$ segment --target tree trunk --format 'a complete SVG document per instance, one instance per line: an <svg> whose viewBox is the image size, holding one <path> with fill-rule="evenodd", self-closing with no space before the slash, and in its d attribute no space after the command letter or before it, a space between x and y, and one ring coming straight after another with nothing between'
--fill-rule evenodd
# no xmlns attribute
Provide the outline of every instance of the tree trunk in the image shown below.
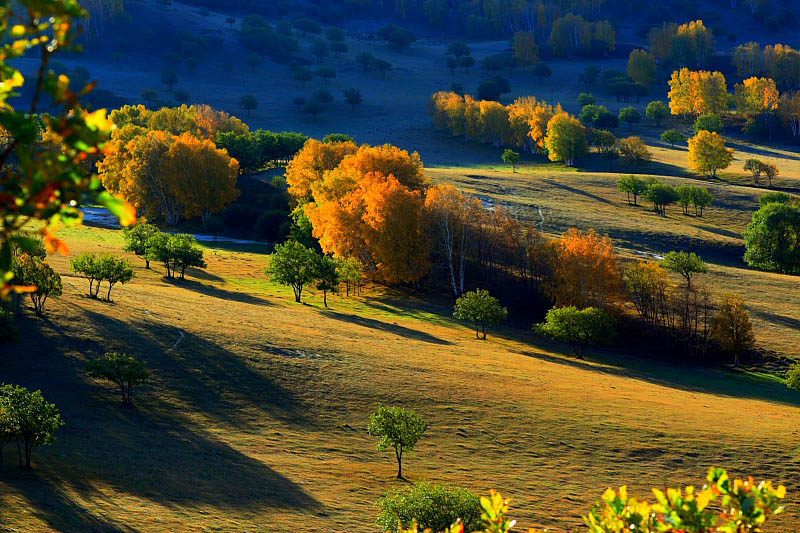
<svg viewBox="0 0 800 533"><path fill-rule="evenodd" d="M110 281L109 283L109 287L107 293L107 300L111 302L111 298L110 297L113 286L113 285Z"/></svg>
<svg viewBox="0 0 800 533"><path fill-rule="evenodd" d="M150 270L150 261L149 259L145 259L146 265L146 269Z"/></svg>
<svg viewBox="0 0 800 533"><path fill-rule="evenodd" d="M396 456L398 463L398 469L397 478L400 479L404 479L402 473L402 451L396 447L395 448Z"/></svg>
<svg viewBox="0 0 800 533"><path fill-rule="evenodd" d="M327 299L327 290L323 290L323 297L324 307L327 308L328 308Z"/></svg>

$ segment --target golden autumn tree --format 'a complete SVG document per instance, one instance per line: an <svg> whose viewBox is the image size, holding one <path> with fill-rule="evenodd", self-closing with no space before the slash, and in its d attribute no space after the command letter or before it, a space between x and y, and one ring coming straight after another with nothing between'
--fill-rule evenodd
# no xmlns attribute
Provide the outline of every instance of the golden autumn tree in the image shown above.
<svg viewBox="0 0 800 533"><path fill-rule="evenodd" d="M480 121L483 141L491 144L496 147L500 147L502 143L510 138L510 134L508 112L507 108L498 102L494 101L480 101L479 105L480 113Z"/></svg>
<svg viewBox="0 0 800 533"><path fill-rule="evenodd" d="M176 136L164 131L149 131L136 136L126 143L119 140L111 143L103 160L98 163L98 172L103 185L112 193L123 198L151 219L164 218L170 226L177 224L183 215L184 207L179 198L173 195L175 175L166 171L166 162L170 147L175 142Z"/></svg>
<svg viewBox="0 0 800 533"><path fill-rule="evenodd" d="M673 72L672 76L668 83L670 88L668 95L670 99L670 109L672 114L687 116L692 114L697 115L713 113L718 114L726 110L728 105L728 95L726 81L724 76L721 72L693 71L683 68Z"/></svg>
<svg viewBox="0 0 800 533"><path fill-rule="evenodd" d="M616 306L623 299L623 279L617 256L610 239L606 236L601 236L593 230L584 232L573 228L552 243L556 257L553 277L548 289L549 294L555 301L557 307L575 306L579 309L591 307L607 310Z"/></svg>
<svg viewBox="0 0 800 533"><path fill-rule="evenodd" d="M296 201L302 204L310 200L312 184L321 181L325 172L336 168L345 156L355 153L359 148L354 142L328 143L323 143L315 139L309 139L302 148L294 157L286 167L286 180L289 187L289 192Z"/></svg>
<svg viewBox="0 0 800 533"><path fill-rule="evenodd" d="M239 165L237 160L229 156L226 150L217 148L212 141L199 139L188 133L184 133L173 142L168 151L163 171L176 177L172 181L173 193L180 198L180 202L184 207L184 216L189 217L201 216L204 226L211 215L218 213L239 196L240 192L236 187L239 170Z"/></svg>
<svg viewBox="0 0 800 533"><path fill-rule="evenodd" d="M195 118L199 131L199 137L214 140L218 133L222 133L231 132L240 135L246 134L250 131L248 126L242 120L223 111L215 109L207 104L193 106L195 109Z"/></svg>
<svg viewBox="0 0 800 533"><path fill-rule="evenodd" d="M717 170L727 168L733 160L734 150L726 147L724 138L715 132L710 132L706 130L701 130L692 138L688 142L689 147L688 156L689 163L692 169L705 175L716 177Z"/></svg>
<svg viewBox="0 0 800 533"><path fill-rule="evenodd" d="M379 146L361 145L356 152L345 156L337 166L337 170L345 172L356 172L363 175L373 172L382 174L386 176L393 175L398 182L411 189L421 189L426 183L423 164L417 152L410 153L405 150L389 144Z"/></svg>
<svg viewBox="0 0 800 533"><path fill-rule="evenodd" d="M638 49L634 49L629 55L626 72L631 79L645 86L649 86L653 84L657 71L656 59L654 55L644 50Z"/></svg>
<svg viewBox="0 0 800 533"><path fill-rule="evenodd" d="M742 84L736 84L735 89L735 101L738 108L741 112L750 113L760 113L766 111L771 111L777 109L780 95L775 83L771 78L762 78L753 77L743 80Z"/></svg>
<svg viewBox="0 0 800 533"><path fill-rule="evenodd" d="M568 166L572 166L577 159L585 155L588 151L586 130L579 120L564 111L553 116L547 123L545 145L548 151L548 156L551 161L562 161Z"/></svg>

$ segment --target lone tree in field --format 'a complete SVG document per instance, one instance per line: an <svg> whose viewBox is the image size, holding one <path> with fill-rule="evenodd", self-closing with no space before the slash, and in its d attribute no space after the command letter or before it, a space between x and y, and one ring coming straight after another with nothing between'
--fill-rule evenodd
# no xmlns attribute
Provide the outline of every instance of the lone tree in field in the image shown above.
<svg viewBox="0 0 800 533"><path fill-rule="evenodd" d="M757 159L747 159L744 166L744 170L751 172L755 185L760 185L759 180L762 173L769 178L769 186L772 187L772 178L779 173L775 164L763 162Z"/></svg>
<svg viewBox="0 0 800 533"><path fill-rule="evenodd" d="M418 441L427 429L427 425L424 419L414 411L398 407L379 406L377 410L370 415L370 421L367 429L369 434L380 439L377 445L378 451L384 451L390 448L394 449L398 465L397 479L403 479L402 468L402 462L403 452L412 451Z"/></svg>
<svg viewBox="0 0 800 533"><path fill-rule="evenodd" d="M742 353L753 347L755 340L749 314L740 295L726 294L724 297L715 321L713 334L723 351L733 356L734 365L740 365Z"/></svg>
<svg viewBox="0 0 800 533"><path fill-rule="evenodd" d="M694 253L689 253L682 251L670 251L664 258L661 265L665 268L683 276L687 283L687 288L691 290L692 284L692 278L694 274L708 272L708 268L702 259Z"/></svg>
<svg viewBox="0 0 800 533"><path fill-rule="evenodd" d="M617 146L617 150L624 164L637 167L649 163L652 159L652 155L646 145L639 136L632 136L627 138L619 139Z"/></svg>
<svg viewBox="0 0 800 533"><path fill-rule="evenodd" d="M662 141L670 144L673 149L676 144L686 142L687 138L681 133L675 129L668 129L663 132L660 137Z"/></svg>
<svg viewBox="0 0 800 533"><path fill-rule="evenodd" d="M474 323L476 338L486 339L486 331L487 327L495 325L499 323L507 318L507 308L501 306L499 300L491 296L487 290L482 289L478 289L474 291L465 293L456 300L455 306L454 317L460 320L468 320ZM482 332L482 338L478 335Z"/></svg>
<svg viewBox="0 0 800 533"><path fill-rule="evenodd" d="M351 107L354 112L357 106L363 103L363 99L361 94L359 90L355 88L348 88L343 90L343 95L345 103L351 106Z"/></svg>
<svg viewBox="0 0 800 533"><path fill-rule="evenodd" d="M800 272L800 205L793 203L785 203L772 201L765 204L755 212L744 234L746 250L744 257L746 263L754 267L788 274Z"/></svg>
<svg viewBox="0 0 800 533"><path fill-rule="evenodd" d="M1 385L0 390L0 421L3 425L0 429L0 434L13 437L17 445L20 467L30 468L33 448L40 446L53 444L55 440L55 432L65 425L58 410L53 403L47 403L41 392L37 390L32 392L23 387L14 385Z"/></svg>
<svg viewBox="0 0 800 533"><path fill-rule="evenodd" d="M259 103L257 99L252 94L248 94L241 97L239 101L240 107L248 113L248 116L251 112L259 107Z"/></svg>
<svg viewBox="0 0 800 533"><path fill-rule="evenodd" d="M145 363L123 353L109 352L101 358L89 361L86 366L87 375L93 378L106 380L114 382L119 387L123 403L127 406L132 405L133 388L149 380L149 374Z"/></svg>
<svg viewBox="0 0 800 533"><path fill-rule="evenodd" d="M512 172L516 172L516 164L520 159L520 154L510 149L506 149L502 155L502 161L512 166Z"/></svg>
<svg viewBox="0 0 800 533"><path fill-rule="evenodd" d="M43 317L45 304L49 296L56 297L62 295L62 284L61 277L40 257L31 256L27 254L23 254L16 258L13 265L14 279L20 286L34 286L35 290L29 293L36 317Z"/></svg>
<svg viewBox="0 0 800 533"><path fill-rule="evenodd" d="M629 132L632 128L632 124L641 122L641 113L634 107L630 106L621 109L619 113L619 121L627 123Z"/></svg>
<svg viewBox="0 0 800 533"><path fill-rule="evenodd" d="M316 75L324 80L325 85L328 85L330 79L335 78L337 74L335 68L328 66L321 66L316 71Z"/></svg>
<svg viewBox="0 0 800 533"><path fill-rule="evenodd" d="M107 300L111 302L111 293L114 285L119 283L125 284L131 281L134 276L133 268L127 260L110 255L103 255L96 261L95 266L97 270L98 290L101 281L105 281L108 283Z"/></svg>
<svg viewBox="0 0 800 533"><path fill-rule="evenodd" d="M618 191L627 193L627 199L629 206L631 203L631 198L633 198L633 205L638 205L638 197L645 193L648 186L647 181L632 175L624 175L617 181Z"/></svg>
<svg viewBox="0 0 800 533"><path fill-rule="evenodd" d="M315 278L315 269L316 259L314 251L295 241L288 241L283 244L276 246L270 260L270 264L265 273L270 276L271 280L277 283L292 286L296 303L301 303L302 292L305 285L312 282Z"/></svg>
<svg viewBox="0 0 800 533"><path fill-rule="evenodd" d="M590 307L580 310L573 306L553 308L548 311L544 322L533 326L533 330L540 335L570 344L574 352L579 359L583 359L584 352L586 345L599 345L611 343L615 335L613 321L606 312L594 307Z"/></svg>
<svg viewBox="0 0 800 533"><path fill-rule="evenodd" d="M314 277L316 281L316 289L323 291L323 299L324 307L328 308L327 299L328 292L336 293L338 289L341 280L338 267L339 263L336 259L328 255L315 254Z"/></svg>
<svg viewBox="0 0 800 533"><path fill-rule="evenodd" d="M688 157L690 165L694 170L703 174L715 177L718 170L727 168L733 160L733 150L725 146L725 140L719 134L705 130L697 132L696 136L689 140L689 150Z"/></svg>
<svg viewBox="0 0 800 533"><path fill-rule="evenodd" d="M669 107L662 101L658 100L656 101L651 101L646 107L645 114L647 118L649 118L655 122L656 126L660 126L662 120L669 115Z"/></svg>
<svg viewBox="0 0 800 533"><path fill-rule="evenodd" d="M146 269L150 269L150 260L147 256L147 243L148 239L159 232L159 229L154 225L146 223L140 223L123 229L123 236L126 242L124 249L127 252L132 253L144 259L146 264Z"/></svg>

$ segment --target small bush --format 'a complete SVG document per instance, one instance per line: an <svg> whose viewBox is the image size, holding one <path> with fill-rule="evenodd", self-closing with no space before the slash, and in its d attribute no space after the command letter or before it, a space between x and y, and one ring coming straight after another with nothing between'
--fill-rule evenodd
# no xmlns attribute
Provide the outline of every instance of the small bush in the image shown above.
<svg viewBox="0 0 800 533"><path fill-rule="evenodd" d="M414 486L392 491L375 504L381 510L376 522L382 531L396 531L410 527L416 522L420 530L445 531L459 518L464 522L464 531L474 531L480 527L481 508L479 498L464 488L426 483L420 483Z"/></svg>
<svg viewBox="0 0 800 533"><path fill-rule="evenodd" d="M788 387L793 390L800 391L800 364L794 364L787 373L785 382Z"/></svg>

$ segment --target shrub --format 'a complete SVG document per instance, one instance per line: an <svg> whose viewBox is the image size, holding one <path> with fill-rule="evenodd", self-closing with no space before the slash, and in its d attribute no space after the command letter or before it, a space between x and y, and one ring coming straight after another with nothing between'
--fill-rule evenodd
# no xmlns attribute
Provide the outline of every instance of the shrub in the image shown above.
<svg viewBox="0 0 800 533"><path fill-rule="evenodd" d="M800 363L795 363L786 374L786 378L785 382L788 387L793 390L800 391Z"/></svg>
<svg viewBox="0 0 800 533"><path fill-rule="evenodd" d="M436 485L425 482L393 491L377 501L376 506L381 510L376 522L382 531L398 531L411 527L416 523L420 530L442 531L446 530L459 519L463 522L464 531L477 531L481 523L481 506L479 498L464 488Z"/></svg>
<svg viewBox="0 0 800 533"><path fill-rule="evenodd" d="M101 358L89 361L86 366L87 373L90 377L114 382L119 387L123 404L132 405L132 396L134 387L143 383L149 379L149 374L145 363L123 353L109 352Z"/></svg>
<svg viewBox="0 0 800 533"><path fill-rule="evenodd" d="M487 327L497 324L507 318L507 308L501 306L499 300L491 296L488 290L478 289L474 291L465 293L457 299L455 305L454 318L461 320L468 320L474 323L476 338L480 338L478 333L481 332L484 340L486 339L486 331Z"/></svg>
<svg viewBox="0 0 800 533"><path fill-rule="evenodd" d="M764 207L766 205L770 203L778 203L787 204L793 201L793 197L787 193L779 192L769 192L760 197L759 200L760 207Z"/></svg>
<svg viewBox="0 0 800 533"><path fill-rule="evenodd" d="M377 447L380 452L391 448L395 451L398 467L397 477L403 480L402 469L402 460L404 452L411 451L427 429L427 425L423 418L414 411L398 407L379 406L370 416L369 424L367 429L369 434L380 438Z"/></svg>
<svg viewBox="0 0 800 533"><path fill-rule="evenodd" d="M1 385L0 390L0 436L6 439L10 438L16 441L19 451L20 467L30 468L33 448L40 446L53 444L55 440L55 432L65 425L56 406L47 402L40 391L30 391L24 387L13 385Z"/></svg>
<svg viewBox="0 0 800 533"><path fill-rule="evenodd" d="M580 310L573 306L554 308L549 310L545 318L545 322L533 325L533 330L540 335L570 344L579 359L583 359L585 347L589 345L609 344L616 335L613 322L609 315L602 310L591 307Z"/></svg>

